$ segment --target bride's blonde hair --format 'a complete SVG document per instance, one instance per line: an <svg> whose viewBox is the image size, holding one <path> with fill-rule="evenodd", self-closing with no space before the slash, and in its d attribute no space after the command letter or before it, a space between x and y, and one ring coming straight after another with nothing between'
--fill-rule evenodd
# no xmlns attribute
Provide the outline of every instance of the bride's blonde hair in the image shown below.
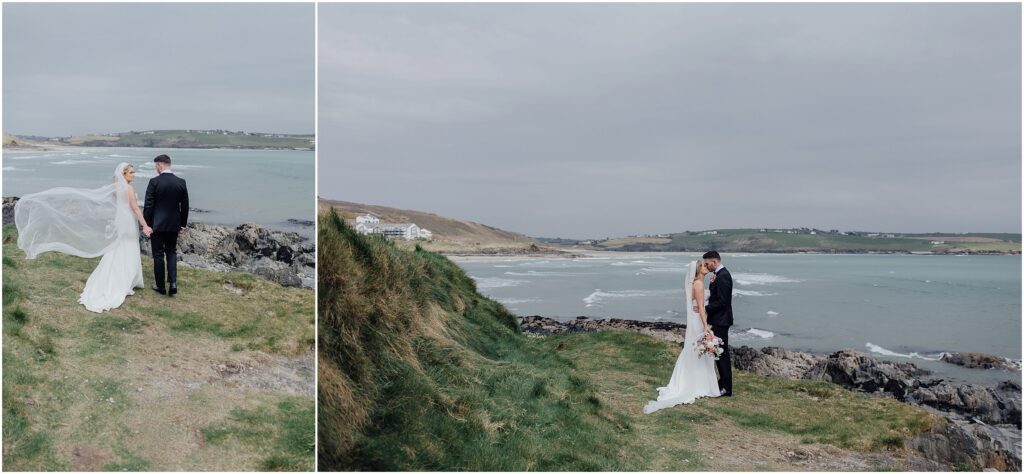
<svg viewBox="0 0 1024 474"><path fill-rule="evenodd" d="M695 271L695 275L692 281L702 280L703 276L701 272L701 268L705 270L705 276L707 272L706 267L704 267L704 260L699 258L696 262L697 267Z"/></svg>

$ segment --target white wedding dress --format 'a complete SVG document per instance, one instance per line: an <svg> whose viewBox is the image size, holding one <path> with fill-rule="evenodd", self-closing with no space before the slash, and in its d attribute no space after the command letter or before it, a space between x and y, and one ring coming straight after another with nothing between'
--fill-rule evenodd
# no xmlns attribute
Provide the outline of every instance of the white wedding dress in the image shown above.
<svg viewBox="0 0 1024 474"><path fill-rule="evenodd" d="M56 188L23 196L15 206L15 220L18 230L18 244L29 260L46 251L56 251L85 258L102 257L98 265L89 277L78 301L90 311L101 312L119 307L128 295L134 294L134 289L144 287L141 260L138 223L131 210L129 184L122 175L127 163L121 163L116 167L112 184L96 189Z"/></svg>
<svg viewBox="0 0 1024 474"><path fill-rule="evenodd" d="M696 350L697 342L703 334L700 316L693 310L692 283L696 273L697 261L690 263L685 286L687 324L683 348L678 357L669 382L667 386L658 388L657 400L650 401L644 408L644 414L681 404L689 404L702 397L716 397L720 395L715 367L715 360L710 356L701 357Z"/></svg>

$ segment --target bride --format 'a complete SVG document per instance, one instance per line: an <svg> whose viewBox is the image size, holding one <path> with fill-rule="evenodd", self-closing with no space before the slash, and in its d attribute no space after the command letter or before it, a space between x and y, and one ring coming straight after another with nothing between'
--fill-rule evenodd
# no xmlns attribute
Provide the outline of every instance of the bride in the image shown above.
<svg viewBox="0 0 1024 474"><path fill-rule="evenodd" d="M689 404L701 397L716 397L720 395L715 368L715 361L710 357L700 357L697 351L697 341L706 334L711 333L704 307L704 277L709 271L699 259L689 264L688 275L685 286L686 292L687 324L683 348L677 360L667 387L659 387L657 400L651 401L644 407L644 414L681 404ZM704 328L699 332L697 328Z"/></svg>
<svg viewBox="0 0 1024 474"><path fill-rule="evenodd" d="M135 190L131 185L135 176L134 166L122 162L115 170L112 184L96 189L84 189L61 187L23 196L14 206L15 220L18 231L18 245L30 260L43 252L55 251L86 258L102 257L98 265L89 277L78 301L89 311L100 312L119 307L128 295L134 294L134 288L143 288L143 283L139 236L139 223L147 236L153 231L146 223L138 204Z"/></svg>

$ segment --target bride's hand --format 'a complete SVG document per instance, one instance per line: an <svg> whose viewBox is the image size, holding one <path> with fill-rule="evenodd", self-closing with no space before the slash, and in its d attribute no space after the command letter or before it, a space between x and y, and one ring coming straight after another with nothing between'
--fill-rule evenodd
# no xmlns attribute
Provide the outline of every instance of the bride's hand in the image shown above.
<svg viewBox="0 0 1024 474"><path fill-rule="evenodd" d="M152 228L148 226L144 226L143 231L143 232L146 237L150 237L152 235L153 231L153 229Z"/></svg>

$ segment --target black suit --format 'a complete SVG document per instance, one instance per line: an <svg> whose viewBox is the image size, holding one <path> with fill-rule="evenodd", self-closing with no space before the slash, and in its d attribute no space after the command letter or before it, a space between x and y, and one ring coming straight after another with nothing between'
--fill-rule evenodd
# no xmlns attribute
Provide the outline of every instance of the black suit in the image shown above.
<svg viewBox="0 0 1024 474"><path fill-rule="evenodd" d="M176 284L176 244L179 231L187 225L189 206L187 187L185 181L172 173L165 171L149 181L145 197L143 214L147 224L154 230L151 236L152 254L154 260L155 282L157 288L164 289L165 275L164 261L166 257L166 276L169 283Z"/></svg>
<svg viewBox="0 0 1024 474"><path fill-rule="evenodd" d="M714 281L710 284L709 291L710 295L708 303L705 307L708 323L711 327L713 333L723 341L724 352L716 364L719 374L719 388L731 395L732 391L731 359L728 344L729 328L733 323L732 298L733 280L728 270L723 267L716 274Z"/></svg>

